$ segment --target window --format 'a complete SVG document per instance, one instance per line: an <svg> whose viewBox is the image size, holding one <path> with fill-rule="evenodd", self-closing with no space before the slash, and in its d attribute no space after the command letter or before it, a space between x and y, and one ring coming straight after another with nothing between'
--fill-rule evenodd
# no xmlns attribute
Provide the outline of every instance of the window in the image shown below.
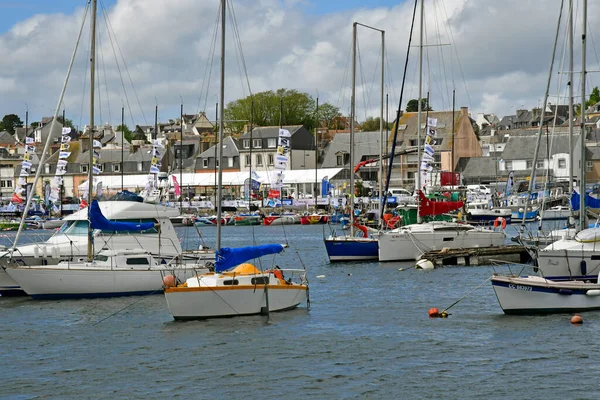
<svg viewBox="0 0 600 400"><path fill-rule="evenodd" d="M267 277L263 276L263 277L252 278L251 280L251 284L254 285L269 284L269 277Z"/></svg>
<svg viewBox="0 0 600 400"><path fill-rule="evenodd" d="M268 141L268 148L276 148L277 146L277 139L275 138L269 138Z"/></svg>
<svg viewBox="0 0 600 400"><path fill-rule="evenodd" d="M261 148L262 146L262 139L253 139L253 147L256 148Z"/></svg>
<svg viewBox="0 0 600 400"><path fill-rule="evenodd" d="M513 161L505 161L505 170L509 171L513 169L512 162Z"/></svg>
<svg viewBox="0 0 600 400"><path fill-rule="evenodd" d="M207 159L203 159L203 168L208 168L209 162L209 160Z"/></svg>
<svg viewBox="0 0 600 400"><path fill-rule="evenodd" d="M218 158L217 160L216 158L216 168L218 168L220 163Z"/></svg>
<svg viewBox="0 0 600 400"><path fill-rule="evenodd" d="M119 163L115 163L114 165L113 163L113 171L115 172L119 172L121 171L121 167Z"/></svg>
<svg viewBox="0 0 600 400"><path fill-rule="evenodd" d="M228 157L228 166L229 168L233 168L234 166L234 158L232 157Z"/></svg>
<svg viewBox="0 0 600 400"><path fill-rule="evenodd" d="M236 279L232 279L234 280L224 280L223 283L224 286L237 285L239 284L239 281Z"/></svg>
<svg viewBox="0 0 600 400"><path fill-rule="evenodd" d="M143 162L137 162L137 171L143 171Z"/></svg>
<svg viewBox="0 0 600 400"><path fill-rule="evenodd" d="M81 167L81 172L83 173L87 173L88 171L88 165L86 164L82 164Z"/></svg>
<svg viewBox="0 0 600 400"><path fill-rule="evenodd" d="M586 161L586 171L589 172L593 171L593 161Z"/></svg>
<svg viewBox="0 0 600 400"><path fill-rule="evenodd" d="M250 140L248 139L244 139L243 142L243 148L247 148L246 149L250 148Z"/></svg>
<svg viewBox="0 0 600 400"><path fill-rule="evenodd" d="M0 187L3 188L11 188L12 186L12 181L10 180L0 180Z"/></svg>
<svg viewBox="0 0 600 400"><path fill-rule="evenodd" d="M337 155L336 165L339 166L343 166L343 155L339 154L341 155Z"/></svg>
<svg viewBox="0 0 600 400"><path fill-rule="evenodd" d="M44 172L45 174L49 174L50 172L50 165L48 164L44 164Z"/></svg>
<svg viewBox="0 0 600 400"><path fill-rule="evenodd" d="M130 258L127 258L126 260L126 264L129 265L149 265L149 261L147 257L134 257Z"/></svg>
<svg viewBox="0 0 600 400"><path fill-rule="evenodd" d="M248 167L251 163L251 156L249 155L245 155L245 163Z"/></svg>
<svg viewBox="0 0 600 400"><path fill-rule="evenodd" d="M528 169L532 169L533 165L533 162L528 160L527 162L526 160L526 168Z"/></svg>
<svg viewBox="0 0 600 400"><path fill-rule="evenodd" d="M566 159L562 158L558 159L558 167L559 169L563 169L566 168Z"/></svg>
<svg viewBox="0 0 600 400"><path fill-rule="evenodd" d="M256 155L256 164L257 166L261 166L263 165L262 156L262 155L258 154L260 155Z"/></svg>
<svg viewBox="0 0 600 400"><path fill-rule="evenodd" d="M98 169L102 172L104 172L104 164L97 164Z"/></svg>
<svg viewBox="0 0 600 400"><path fill-rule="evenodd" d="M273 154L269 154L268 157L268 164L269 166L273 166L274 164L274 156Z"/></svg>
<svg viewBox="0 0 600 400"><path fill-rule="evenodd" d="M544 162L543 160L541 161L537 161L536 164L536 168L540 169L543 168L544 168Z"/></svg>
<svg viewBox="0 0 600 400"><path fill-rule="evenodd" d="M417 139L411 139L409 143L410 143L410 146L418 146L419 144L419 140ZM425 143L425 139L421 139L420 141L420 145L424 145Z"/></svg>

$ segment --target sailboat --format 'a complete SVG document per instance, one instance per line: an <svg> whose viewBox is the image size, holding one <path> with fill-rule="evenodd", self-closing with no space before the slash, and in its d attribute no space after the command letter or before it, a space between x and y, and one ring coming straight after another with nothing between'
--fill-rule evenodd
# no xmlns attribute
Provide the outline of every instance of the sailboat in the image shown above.
<svg viewBox="0 0 600 400"><path fill-rule="evenodd" d="M356 223L354 211L354 174L355 176L353 153L354 155L354 130L355 108L356 66L357 26L360 24L356 22L353 25L353 46L352 53L353 57L352 70L352 89L351 104L350 127L350 172L351 176L350 183L350 235L337 236L333 234L324 239L325 247L328 255L329 261L353 261L378 260L378 233L373 233L369 234L368 230L363 226ZM383 146L383 94L384 64L383 60L385 37L385 32L375 28L367 27L381 32L382 37L381 92L380 133L380 155L379 159L380 171L379 181L380 185L379 193L381 199L382 195L381 184L383 177L381 165L383 157L381 153ZM381 208L382 204L379 200L379 215L381 215ZM355 228L360 236L354 236Z"/></svg>
<svg viewBox="0 0 600 400"><path fill-rule="evenodd" d="M583 311L600 309L600 289L599 278L600 266L598 252L600 241L600 228L590 228L579 231L573 238L564 238L537 252L537 267L541 276L527 276L523 277L494 275L491 282L499 303L504 312L508 314L523 314ZM585 78L583 78L581 84L581 153L580 188L582 194L580 198L580 229L585 226L585 166ZM587 1L584 0L582 6L582 77L586 76L586 41ZM572 4L571 2L569 24L569 36L572 42Z"/></svg>
<svg viewBox="0 0 600 400"><path fill-rule="evenodd" d="M440 221L421 223L421 217L428 215L437 215L450 210L446 205L438 205L437 209L431 207L423 211L424 202L429 202L424 197L422 191L422 179L421 172L426 165L428 158L432 158L433 147L429 145L429 141L434 139L437 120L429 118L427 122L429 128L426 142L423 153L421 149L422 97L423 44L424 12L424 0L420 4L420 27L418 105L417 122L418 144L418 157L421 166L416 174L416 182L415 191L420 200L417 201L418 223L404 226L380 233L378 243L378 253L379 261L417 260L425 252L434 249L501 246L506 241L504 232L487 229L457 222L450 222ZM456 209L462 207L455 203Z"/></svg>
<svg viewBox="0 0 600 400"><path fill-rule="evenodd" d="M88 171L88 208L79 212L73 219L65 222L65 235L58 235L52 246L33 246L11 249L13 260L17 263L6 266L5 272L29 295L35 298L103 297L151 293L162 290L161 271L168 270L184 279L186 271L191 276L193 271L202 261L202 257L185 261L167 211L164 207L130 202L108 202L103 208L112 207L122 210L121 219L125 213L130 221L109 221L103 214L99 203L93 199L93 152L95 35L97 0L92 0L92 24L91 79L89 144L90 162ZM30 253L33 249L33 261L38 265L19 265ZM83 257L83 243L84 231L86 236L87 257ZM102 250L94 256L94 238ZM160 257L154 257L147 249L158 249ZM105 242L101 239L114 235L117 239ZM170 257L159 252L165 248L170 250ZM161 229L167 230L167 235L161 236ZM49 137L43 154L46 154ZM78 238L69 238L72 233ZM210 252L199 252L205 256ZM162 211L162 218L156 218ZM167 245L163 246L161 241L165 241Z"/></svg>
<svg viewBox="0 0 600 400"><path fill-rule="evenodd" d="M214 272L200 273L188 279L182 284L176 284L176 279L165 276L165 296L170 313L175 320L199 319L259 314L293 309L308 299L308 285L305 269L281 269L277 266L265 272L246 262L266 255L281 253L286 246L279 244L272 244L235 248L221 247L221 209L220 205L222 197L222 162L219 162L218 173L217 242ZM225 28L226 0L221 0L221 67L220 90L220 116L224 115ZM219 121L219 143L223 143L224 121L222 116ZM219 146L218 160L222 159L223 147ZM289 275L286 280L285 273ZM299 282L294 282L295 277Z"/></svg>

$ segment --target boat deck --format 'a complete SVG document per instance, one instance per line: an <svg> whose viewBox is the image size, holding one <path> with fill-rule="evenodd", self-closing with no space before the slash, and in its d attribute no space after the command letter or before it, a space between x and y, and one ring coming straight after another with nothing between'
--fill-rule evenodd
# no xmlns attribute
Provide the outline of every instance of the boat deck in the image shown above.
<svg viewBox="0 0 600 400"><path fill-rule="evenodd" d="M498 264L499 261L525 263L531 262L531 258L525 246L517 245L505 245L503 246L472 248L446 249L428 251L421 256L421 259L425 259L430 261L437 267L448 266L453 265L476 266Z"/></svg>

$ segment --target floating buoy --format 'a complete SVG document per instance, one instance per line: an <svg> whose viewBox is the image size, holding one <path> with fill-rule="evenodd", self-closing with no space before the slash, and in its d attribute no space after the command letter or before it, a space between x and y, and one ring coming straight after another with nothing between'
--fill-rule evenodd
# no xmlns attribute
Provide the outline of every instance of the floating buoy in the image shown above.
<svg viewBox="0 0 600 400"><path fill-rule="evenodd" d="M327 277L324 275L319 275L315 277L318 278L319 278L319 279Z"/></svg>
<svg viewBox="0 0 600 400"><path fill-rule="evenodd" d="M429 270L430 270L434 269L434 265L430 260L426 259L422 259L416 262L416 269Z"/></svg>
<svg viewBox="0 0 600 400"><path fill-rule="evenodd" d="M571 323L574 324L582 324L583 322L583 321L582 317L577 314L571 318Z"/></svg>
<svg viewBox="0 0 600 400"><path fill-rule="evenodd" d="M348 273L348 276L352 276L352 273Z"/></svg>
<svg viewBox="0 0 600 400"><path fill-rule="evenodd" d="M600 294L600 290L596 289L590 289L592 290L587 290L586 293L587 296L599 296Z"/></svg>
<svg viewBox="0 0 600 400"><path fill-rule="evenodd" d="M176 279L174 275L165 275L163 279L163 283L165 287L175 287L176 285Z"/></svg>
<svg viewBox="0 0 600 400"><path fill-rule="evenodd" d="M435 308L430 308L428 312L429 317L432 318L438 317L440 316L438 308L433 307Z"/></svg>
<svg viewBox="0 0 600 400"><path fill-rule="evenodd" d="M439 318L447 318L449 314L445 311L442 311L439 316L441 317Z"/></svg>

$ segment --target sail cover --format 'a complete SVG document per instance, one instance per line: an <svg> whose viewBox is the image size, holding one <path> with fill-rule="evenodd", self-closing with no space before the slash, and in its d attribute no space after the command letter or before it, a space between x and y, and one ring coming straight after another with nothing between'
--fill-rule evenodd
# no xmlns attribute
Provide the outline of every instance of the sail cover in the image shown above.
<svg viewBox="0 0 600 400"><path fill-rule="evenodd" d="M105 231L140 231L149 230L154 228L154 223L152 222L141 223L131 222L117 222L108 220L102 213L97 200L93 200L88 214L92 230L93 229L99 229Z"/></svg>
<svg viewBox="0 0 600 400"><path fill-rule="evenodd" d="M591 196L591 195L586 193L585 202L585 204L587 207L595 209L600 208L600 198L596 198ZM571 198L571 204L572 210L577 211L580 209L580 194L575 191L573 191Z"/></svg>
<svg viewBox="0 0 600 400"><path fill-rule="evenodd" d="M221 248L216 254L215 272L220 272L225 271L249 260L271 254L276 254L282 252L284 248L284 246L280 244L266 244L268 245L251 246L236 248Z"/></svg>
<svg viewBox="0 0 600 400"><path fill-rule="evenodd" d="M464 203L463 201L437 201L431 200L426 198L422 191L419 191L420 203L419 216L430 216L443 214L463 207Z"/></svg>

